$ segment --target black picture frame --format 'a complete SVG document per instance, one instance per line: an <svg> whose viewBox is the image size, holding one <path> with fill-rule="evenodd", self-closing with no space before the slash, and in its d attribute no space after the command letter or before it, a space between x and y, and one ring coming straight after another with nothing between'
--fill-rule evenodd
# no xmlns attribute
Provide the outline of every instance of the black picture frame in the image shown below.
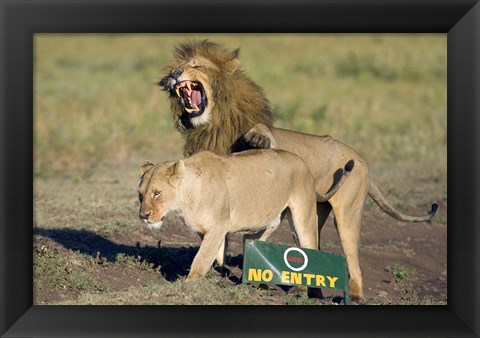
<svg viewBox="0 0 480 338"><path fill-rule="evenodd" d="M480 333L479 289L479 224L480 82L480 4L473 0L410 1L404 0L367 1L361 0L331 1L312 0L258 1L134 1L35 1L0 0L1 45L0 150L0 259L0 336L5 337L131 336L135 337L180 336L296 336L421 336L478 337ZM294 32L332 32L447 33L448 55L448 183L449 208L448 213L448 306L424 306L394 307L372 306L339 307L325 306L310 307L127 306L33 306L32 268L33 166L33 34L43 32L123 32L134 33L165 32Z"/></svg>

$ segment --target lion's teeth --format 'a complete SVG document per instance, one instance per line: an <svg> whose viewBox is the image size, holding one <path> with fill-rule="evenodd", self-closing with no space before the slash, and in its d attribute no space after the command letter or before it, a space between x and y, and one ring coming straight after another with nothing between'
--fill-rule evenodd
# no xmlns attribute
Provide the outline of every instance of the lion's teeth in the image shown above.
<svg viewBox="0 0 480 338"><path fill-rule="evenodd" d="M191 104L196 112L197 110L198 112L199 108L194 102L193 105Z"/></svg>
<svg viewBox="0 0 480 338"><path fill-rule="evenodd" d="M194 109L185 108L185 110L189 113L191 113L195 111Z"/></svg>
<svg viewBox="0 0 480 338"><path fill-rule="evenodd" d="M178 97L180 97L180 88L178 87L176 87L176 90L175 90Z"/></svg>
<svg viewBox="0 0 480 338"><path fill-rule="evenodd" d="M186 85L189 90L190 92L191 90L191 88L192 84L189 80L186 84Z"/></svg>

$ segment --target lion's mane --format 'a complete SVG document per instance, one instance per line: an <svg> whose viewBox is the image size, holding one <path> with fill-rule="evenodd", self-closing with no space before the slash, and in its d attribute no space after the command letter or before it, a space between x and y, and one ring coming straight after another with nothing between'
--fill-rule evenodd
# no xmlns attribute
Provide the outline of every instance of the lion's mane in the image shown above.
<svg viewBox="0 0 480 338"><path fill-rule="evenodd" d="M203 40L178 45L174 51L175 60L169 67L170 72L179 67L183 67L194 57L204 57L216 65L219 69L207 69L201 70L207 75L208 83L211 89L211 97L207 98L212 107L207 123L196 126L190 123L188 115L184 111L180 98L174 95L170 95L171 110L176 128L183 134L185 141L183 152L186 157L204 150L208 150L218 154L226 154L246 148L246 143L242 141L242 136L256 124L262 123L271 128L273 119L271 107L261 88L246 75L239 67L238 49L232 52L227 51L218 44Z"/></svg>

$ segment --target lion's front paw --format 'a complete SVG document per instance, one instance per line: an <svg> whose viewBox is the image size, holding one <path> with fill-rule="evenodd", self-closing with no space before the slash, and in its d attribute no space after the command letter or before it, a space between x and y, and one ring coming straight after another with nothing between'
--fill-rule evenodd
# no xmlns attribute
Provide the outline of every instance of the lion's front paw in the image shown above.
<svg viewBox="0 0 480 338"><path fill-rule="evenodd" d="M246 142L252 147L260 149L269 149L271 146L271 141L269 137L263 134L261 134L255 131L248 131L250 132L246 133L244 137Z"/></svg>

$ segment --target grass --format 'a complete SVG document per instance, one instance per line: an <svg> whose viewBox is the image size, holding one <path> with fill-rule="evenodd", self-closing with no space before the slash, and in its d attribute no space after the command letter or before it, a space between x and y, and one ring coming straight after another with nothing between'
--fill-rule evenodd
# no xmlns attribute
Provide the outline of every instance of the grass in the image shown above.
<svg viewBox="0 0 480 338"><path fill-rule="evenodd" d="M193 251L157 250L159 236L140 228L137 218L137 166L146 159L156 162L181 157L182 138L173 127L166 95L155 84L161 77L175 44L195 38L207 38L223 44L228 49L241 47L240 58L245 72L263 88L274 109L275 125L311 133L331 135L355 148L370 165L372 173L382 184L382 189L394 204L405 209L430 200L446 199L447 116L446 107L446 35L428 35L254 34L220 34L200 35L168 34L36 34L34 38L34 220L35 231L34 270L36 292L55 303L176 304L319 304L301 295L281 294L248 286L231 286L216 275L189 285L164 279L160 272L166 259L173 255L183 265L192 258ZM172 219L165 229L174 232L178 222ZM446 223L446 210L439 210L440 223ZM399 267L399 280L408 278ZM67 298L57 298L53 294L65 294Z"/></svg>
<svg viewBox="0 0 480 338"><path fill-rule="evenodd" d="M38 278L34 284L34 289L35 293L48 290L50 292L57 290L62 290L69 289L74 292L88 292L93 293L100 292L104 292L108 290L108 284L102 282L94 279L85 270L85 265L94 264L92 259L73 253L66 255L60 254L58 250L50 250L47 246L43 246L34 250L34 276L45 276L40 283Z"/></svg>
<svg viewBox="0 0 480 338"><path fill-rule="evenodd" d="M397 263L388 268L392 274L394 278L394 282L397 284L401 284L405 282L406 279L414 274L415 272L414 270Z"/></svg>
<svg viewBox="0 0 480 338"><path fill-rule="evenodd" d="M153 283L143 287L133 287L124 291L113 292L108 294L85 294L72 304L110 304L115 305L136 304L191 305L287 305L314 305L319 303L319 300L310 299L305 295L298 295L289 294L283 298L276 297L270 289L264 289L248 285L226 285L224 279L210 275L205 278L187 283L179 280L175 282L164 285L157 285Z"/></svg>
<svg viewBox="0 0 480 338"><path fill-rule="evenodd" d="M446 154L446 41L445 35L247 35L177 35L151 34L147 35L95 34L74 35L36 34L35 39L35 120L35 174L40 175L56 175L75 170L85 175L91 174L99 162L109 158L126 159L133 153L162 156L180 156L181 138L172 126L166 95L155 84L163 73L163 68L171 57L171 51L175 43L196 37L209 38L224 44L229 49L242 47L240 57L247 73L264 88L275 110L276 125L317 134L329 134L352 145L370 162L391 162L413 158L437 158Z"/></svg>

